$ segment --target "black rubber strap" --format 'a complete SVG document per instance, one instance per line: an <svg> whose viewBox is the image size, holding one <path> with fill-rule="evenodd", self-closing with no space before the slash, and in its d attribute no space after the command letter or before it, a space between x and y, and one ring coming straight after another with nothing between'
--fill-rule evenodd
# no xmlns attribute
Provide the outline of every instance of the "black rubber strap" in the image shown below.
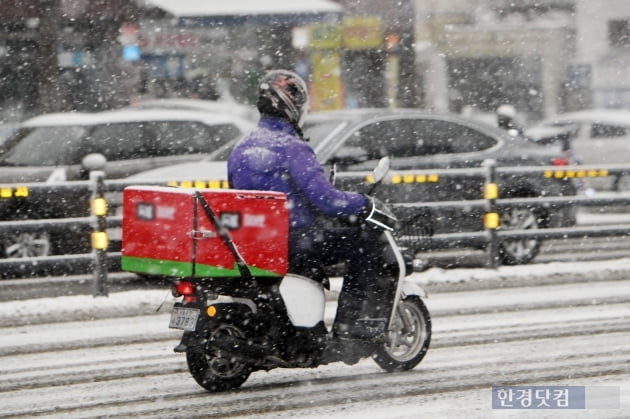
<svg viewBox="0 0 630 419"><path fill-rule="evenodd" d="M203 209L208 218L212 223L221 238L235 258L239 270L242 277L246 279L252 279L252 274L244 259L236 247L227 229L222 224L208 203L199 191L195 191L195 195L198 201L200 202Z"/></svg>

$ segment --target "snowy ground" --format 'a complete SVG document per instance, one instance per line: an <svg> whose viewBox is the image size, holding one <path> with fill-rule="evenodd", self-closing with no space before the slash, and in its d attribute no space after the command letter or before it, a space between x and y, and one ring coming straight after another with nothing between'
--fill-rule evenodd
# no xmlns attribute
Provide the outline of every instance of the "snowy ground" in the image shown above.
<svg viewBox="0 0 630 419"><path fill-rule="evenodd" d="M551 263L514 266L501 266L496 269L447 269L433 268L423 272L411 274L407 279L420 285L430 292L444 288L462 287L471 288L500 287L504 284L515 283L525 284L529 281L544 281L552 283L566 280L580 282L580 281L623 276L630 278L630 257L612 261L578 262L555 262ZM77 296L69 296L7 302L0 303L0 326L18 323L21 324L45 320L50 321L54 319L87 319L150 314L160 311L164 312L169 310L174 299L168 290L141 290L112 293L107 297ZM332 279L332 290L338 289L341 282L337 279Z"/></svg>
<svg viewBox="0 0 630 419"><path fill-rule="evenodd" d="M32 380L33 389L0 391L0 416L17 412L19 406L29 411L29 404L43 402L48 396L51 403L72 403L73 394L64 402L63 387L85 399L85 409L74 412L74 418L123 414L136 403L145 407L141 399L148 388L160 397L145 406L170 408L176 401L182 405L220 406L240 398L242 405L268 392L280 403L290 403L303 392L306 397L326 397L335 387L357 386L357 394L369 390L368 381L389 383L385 395L395 384L417 396L395 396L385 402L377 396L372 401L344 402L335 409L324 398L322 407L261 411L256 417L412 418L439 417L624 418L630 410L630 389L626 375L599 376L595 373L566 380L549 380L548 370L603 370L619 363L628 352L629 333L609 328L622 326L630 316L630 282L623 280L630 275L630 257L611 261L576 263L554 263L487 269L432 269L409 277L429 290L428 306L434 317L435 344L421 365L409 373L391 376L381 374L369 359L355 366L333 365L302 371L276 370L269 373L256 373L248 382L247 388L230 396L211 396L201 393L171 349L172 342L157 342L150 345L124 344L125 339L138 334L172 336L175 343L177 332L166 329L172 299L168 290L142 290L111 293L109 297L73 296L0 303L0 351L9 357L0 369L10 376ZM619 408L581 411L511 411L490 409L490 388L466 387L465 381L481 378L492 385L506 378L505 374L524 374L518 379L535 384L581 385L593 389L607 387L619 389ZM76 351L76 368L98 377L97 371L115 371L117 358L131 366L137 356L138 369L151 359L149 350L155 350L160 363L175 369L166 382L158 375L153 378L103 379L66 386L37 384L38 377L46 381L58 367L62 377L72 375L61 368L73 360L37 351L14 356L11 348L56 344L58 353ZM611 323L593 336L608 336L606 341L593 346L589 334L564 336L567 323L590 328L606 322ZM116 389L128 381L130 385L117 396ZM136 402L125 404L120 400L138 397ZM104 346L108 340L115 341L111 350ZM328 319L335 303L329 300ZM501 330L501 338L495 343L496 330ZM544 365L540 354L551 357ZM449 384L463 386L444 391ZM12 386L0 377L0 385ZM165 417L163 412L150 417ZM333 288L340 286L338 281L333 281ZM625 300L613 301L618 295Z"/></svg>

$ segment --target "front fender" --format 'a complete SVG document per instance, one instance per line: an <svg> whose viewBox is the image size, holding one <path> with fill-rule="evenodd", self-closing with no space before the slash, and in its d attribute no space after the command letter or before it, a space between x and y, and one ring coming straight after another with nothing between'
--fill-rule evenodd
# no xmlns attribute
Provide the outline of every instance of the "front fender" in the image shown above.
<svg viewBox="0 0 630 419"><path fill-rule="evenodd" d="M428 298L428 294L423 288L416 284L405 280L402 285L402 296L403 298L410 295L416 295L422 298Z"/></svg>

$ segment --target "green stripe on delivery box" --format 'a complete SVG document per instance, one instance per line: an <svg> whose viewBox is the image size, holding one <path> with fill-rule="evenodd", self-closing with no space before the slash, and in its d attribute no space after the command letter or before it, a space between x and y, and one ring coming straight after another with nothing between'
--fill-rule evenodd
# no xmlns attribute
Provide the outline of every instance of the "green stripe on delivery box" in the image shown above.
<svg viewBox="0 0 630 419"><path fill-rule="evenodd" d="M156 275L163 275L177 277L240 277L241 275L236 262L232 269L228 269L220 267L196 263L194 275L193 274L193 262L181 262L147 258L128 256L121 256L121 263L123 270ZM248 267L253 277L280 277L281 275L275 272L258 268L249 265Z"/></svg>

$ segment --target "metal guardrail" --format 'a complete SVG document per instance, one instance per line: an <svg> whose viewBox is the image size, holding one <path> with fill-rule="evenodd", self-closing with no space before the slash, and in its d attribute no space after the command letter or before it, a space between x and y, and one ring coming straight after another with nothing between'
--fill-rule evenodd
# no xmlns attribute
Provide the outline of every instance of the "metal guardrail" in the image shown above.
<svg viewBox="0 0 630 419"><path fill-rule="evenodd" d="M590 166L572 166L498 167L491 161L487 161L482 168L396 171L387 180L392 183L405 183L409 179L420 176L447 177L478 177L484 180L485 185L482 199L475 200L410 203L395 204L395 206L415 209L434 210L448 208L478 208L484 212L485 229L477 232L435 234L430 239L437 247L449 245L455 247L485 247L487 256L486 266L492 268L499 264L499 244L504 240L535 239L581 238L630 235L630 224L611 225L604 227L577 226L564 228L550 228L531 230L501 230L498 224L499 213L509 208L536 208L557 209L569 206L585 207L630 206L630 194L611 194L592 197L580 196L564 196L500 199L498 193L497 178L514 174L525 174L559 178L580 178L630 175L630 167L622 165ZM0 186L0 198L23 197L33 192L54 194L60 192L90 192L92 215L78 218L0 221L0 237L13 231L32 232L45 230L51 232L74 231L78 233L92 231L92 253L84 254L23 258L0 259L0 271L17 270L24 266L35 265L44 268L61 264L84 267L94 273L94 296L107 295L107 272L120 261L120 253L107 251L106 229L122 226L122 216L107 215L104 199L107 193L122 192L123 188L139 183L120 180L105 180L103 173L91 173L90 181L78 181L55 185L39 183ZM368 173L344 173L340 176L352 176L369 177ZM187 182L185 186L198 186L212 182ZM167 182L143 182L143 184L163 185Z"/></svg>

